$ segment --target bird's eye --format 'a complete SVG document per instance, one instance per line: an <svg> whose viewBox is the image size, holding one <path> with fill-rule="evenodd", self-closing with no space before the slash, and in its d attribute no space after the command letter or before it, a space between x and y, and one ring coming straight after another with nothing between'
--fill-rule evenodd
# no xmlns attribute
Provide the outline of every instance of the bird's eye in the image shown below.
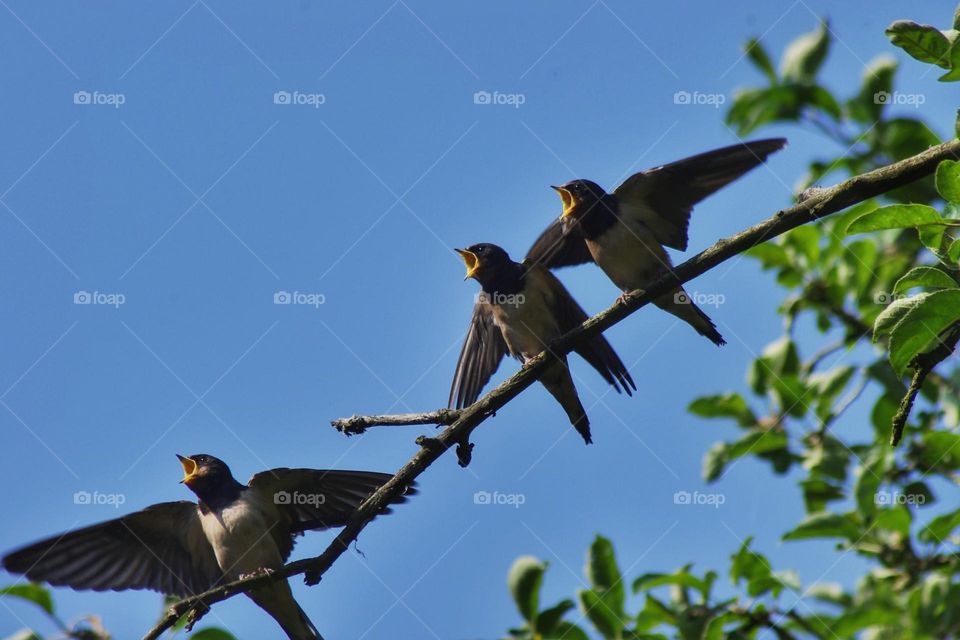
<svg viewBox="0 0 960 640"><path fill-rule="evenodd" d="M476 253L483 253L484 251L484 247L478 247L476 251Z"/></svg>

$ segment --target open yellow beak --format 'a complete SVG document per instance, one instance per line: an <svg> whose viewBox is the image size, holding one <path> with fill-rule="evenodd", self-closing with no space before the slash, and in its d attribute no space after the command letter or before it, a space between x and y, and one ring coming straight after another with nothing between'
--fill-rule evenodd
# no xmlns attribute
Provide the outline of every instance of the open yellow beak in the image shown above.
<svg viewBox="0 0 960 640"><path fill-rule="evenodd" d="M196 473L198 465L193 459L176 454L184 470L184 477L180 482L185 484L196 477Z"/></svg>
<svg viewBox="0 0 960 640"><path fill-rule="evenodd" d="M467 268L466 274L464 280L474 276L479 268L479 259L473 252L463 249L454 249L463 260Z"/></svg>
<svg viewBox="0 0 960 640"><path fill-rule="evenodd" d="M570 191L562 187L551 185L551 188L558 192L563 202L563 210L561 216L563 218L570 215L576 203L573 196Z"/></svg>

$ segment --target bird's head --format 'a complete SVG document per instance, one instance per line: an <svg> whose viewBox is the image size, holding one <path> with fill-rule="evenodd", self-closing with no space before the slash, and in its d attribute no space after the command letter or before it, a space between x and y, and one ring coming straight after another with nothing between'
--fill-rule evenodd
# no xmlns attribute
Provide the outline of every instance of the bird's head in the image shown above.
<svg viewBox="0 0 960 640"><path fill-rule="evenodd" d="M184 476L181 482L189 488L202 499L202 494L207 494L223 487L230 487L237 484L228 466L224 462L213 456L206 454L197 454L189 456L182 456L178 454L177 457L183 468Z"/></svg>
<svg viewBox="0 0 960 640"><path fill-rule="evenodd" d="M465 263L467 270L464 279L473 278L482 284L498 274L505 268L514 264L505 250L496 245L488 243L478 243L464 249L455 249Z"/></svg>
<svg viewBox="0 0 960 640"><path fill-rule="evenodd" d="M560 196L563 204L563 208L560 219L566 222L578 222L586 212L590 210L593 205L601 200L606 194L603 188L591 181L582 179L577 179L558 186L551 186Z"/></svg>

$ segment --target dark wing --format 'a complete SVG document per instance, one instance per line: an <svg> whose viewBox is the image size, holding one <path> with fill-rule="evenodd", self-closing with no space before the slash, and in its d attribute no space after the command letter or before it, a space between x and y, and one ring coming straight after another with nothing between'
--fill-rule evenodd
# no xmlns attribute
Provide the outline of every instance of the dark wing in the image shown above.
<svg viewBox="0 0 960 640"><path fill-rule="evenodd" d="M558 218L553 221L537 239L527 254L526 259L531 262L541 264L550 269L581 264L594 261L583 237L577 226L565 232L563 222Z"/></svg>
<svg viewBox="0 0 960 640"><path fill-rule="evenodd" d="M618 391L625 391L628 395L632 395L632 390L636 390L636 386L625 365L602 334L598 334L576 348L575 351L600 373L602 377ZM587 315L559 280L548 270L539 265L529 265L528 277L537 278L550 293L550 298L553 313L557 319L561 333L565 334L579 326L588 319ZM523 264L528 265L527 260Z"/></svg>
<svg viewBox="0 0 960 640"><path fill-rule="evenodd" d="M147 589L178 596L191 596L205 591L221 580L222 575L212 548L203 533L195 503L180 501L157 504L126 516L55 536L15 551L3 558L3 566L8 572L26 575L30 580L79 589L106 590Z"/></svg>
<svg viewBox="0 0 960 640"><path fill-rule="evenodd" d="M274 527L272 531L285 561L292 550L295 536L308 530L319 530L344 526L357 507L368 497L391 478L391 474L377 472L278 468L255 474L248 482L249 490L257 493L260 500L276 505L285 521L286 527ZM394 504L405 502L406 498L402 496L393 501ZM405 495L416 493L413 487L407 489Z"/></svg>
<svg viewBox="0 0 960 640"><path fill-rule="evenodd" d="M448 405L458 409L468 406L477 400L483 388L497 369L507 351L507 347L500 330L494 322L490 304L481 300L475 304L468 332L461 350L451 388Z"/></svg>
<svg viewBox="0 0 960 640"><path fill-rule="evenodd" d="M689 218L694 205L714 192L735 180L748 171L763 163L768 156L786 145L785 138L752 141L707 152L635 174L622 183L613 193L617 198L621 216L641 221L650 229L661 244L680 250L687 248Z"/></svg>

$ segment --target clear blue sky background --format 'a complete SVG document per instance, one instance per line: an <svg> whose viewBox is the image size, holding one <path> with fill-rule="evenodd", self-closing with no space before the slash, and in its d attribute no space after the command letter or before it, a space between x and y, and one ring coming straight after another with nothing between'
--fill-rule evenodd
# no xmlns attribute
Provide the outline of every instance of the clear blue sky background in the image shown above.
<svg viewBox="0 0 960 640"><path fill-rule="evenodd" d="M895 18L947 24L953 3L848 5L812 0L731 6L710 2L294 3L238 7L231 3L40 3L6 0L0 10L1 81L5 89L0 156L2 298L0 380L0 482L5 483L0 550L121 513L112 506L74 505L77 490L124 495L123 512L165 500L190 498L173 453L211 452L229 463L240 480L267 467L294 466L396 470L414 451L413 438L431 429L380 430L348 440L327 426L330 419L355 413L434 409L443 405L476 290L451 248L481 241L498 242L519 258L560 205L549 186L582 175L611 187L626 173L736 141L717 108L673 104L676 91L731 94L760 79L740 53L743 40L758 35L773 53L828 14L837 37L825 77L846 94L874 54L895 54L882 31ZM753 262L736 260L695 281L690 290L725 295L725 305L709 310L730 344L721 350L656 309L642 312L608 332L640 387L634 399L617 396L580 360L573 363L581 394L591 411L596 444L586 449L542 387L531 388L476 433L475 463L463 471L449 455L422 476L420 496L363 532L359 555L349 552L316 588L293 587L301 603L328 638L493 637L519 621L504 583L508 566L521 553L551 560L544 596L551 603L580 587L584 551L597 531L610 536L631 576L692 563L721 570L748 534L778 568L795 567L804 581L851 581L864 566L851 555L838 560L829 543L779 543L779 535L803 516L796 484L751 461L740 462L713 488L701 485L701 457L710 444L736 429L688 416L685 405L696 395L743 388L747 362L780 332L779 291ZM813 132L770 128L763 135L788 134L791 146L758 171L697 208L692 225L691 250L754 223L786 203L809 158L839 151ZM55 597L64 618L97 612L119 639L142 635L160 611L159 595L75 593L63 588ZM920 113L949 132L956 96L921 64L904 61L898 87L926 94ZM277 637L275 622L242 598L217 606L204 622L226 626L242 638ZM587 311L597 312L618 294L598 270L583 268L561 274ZM27 604L0 599L0 635L28 625L52 630ZM675 506L676 490L722 492L723 508ZM522 508L473 504L476 491L523 494ZM323 294L322 307L272 304L279 290ZM476 91L523 94L522 107L473 104ZM123 294L122 307L73 304L77 291ZM123 94L123 106L73 104L76 91ZM320 107L273 103L277 90L325 96ZM317 554L333 534L314 534L298 543L295 558ZM848 434L866 428L862 407L840 425ZM497 380L518 366L506 361Z"/></svg>

